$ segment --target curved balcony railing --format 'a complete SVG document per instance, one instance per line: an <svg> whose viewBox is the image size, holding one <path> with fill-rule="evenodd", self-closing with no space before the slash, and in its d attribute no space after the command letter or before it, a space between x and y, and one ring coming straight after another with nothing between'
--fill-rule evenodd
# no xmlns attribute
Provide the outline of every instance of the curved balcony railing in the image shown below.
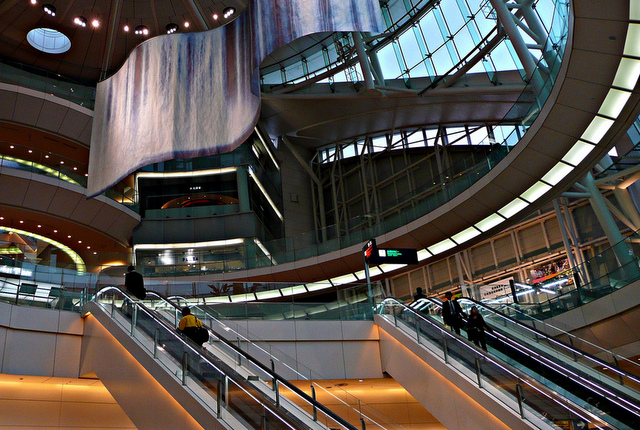
<svg viewBox="0 0 640 430"><path fill-rule="evenodd" d="M432 81L440 80L465 66L471 55L485 49L491 51L476 65L472 65L472 71L486 73L488 81L493 82L497 71L520 69L521 65L509 41L499 32L495 16L489 1L464 2L449 0L440 1L424 0L411 5L407 2L383 3L381 7L387 28L380 37L369 40L369 49L372 55L380 57L380 68L386 79L403 80L406 86L410 86L409 79L426 78ZM296 88L296 84L319 82L354 82L362 78L362 72L357 58L353 56L354 42L350 34L333 34L313 43L301 52L261 68L261 81L265 92L280 92L286 87ZM535 12L541 24L551 34L554 30L552 21L556 19L556 2L541 1L536 3ZM536 58L544 55L541 51L532 53Z"/></svg>
<svg viewBox="0 0 640 430"><path fill-rule="evenodd" d="M95 105L95 87L85 85L44 70L22 64L0 61L0 82L14 85L39 91L46 94L50 94L78 105L93 110Z"/></svg>

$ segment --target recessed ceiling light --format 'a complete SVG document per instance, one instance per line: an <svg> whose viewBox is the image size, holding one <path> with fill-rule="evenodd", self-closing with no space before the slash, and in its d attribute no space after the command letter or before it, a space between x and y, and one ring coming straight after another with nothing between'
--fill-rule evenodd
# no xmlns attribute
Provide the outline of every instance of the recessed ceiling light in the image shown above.
<svg viewBox="0 0 640 430"><path fill-rule="evenodd" d="M0 217L0 220L4 220L4 217Z"/></svg>
<svg viewBox="0 0 640 430"><path fill-rule="evenodd" d="M30 2L32 5L36 5L37 4L37 0L30 0Z"/></svg>
<svg viewBox="0 0 640 430"><path fill-rule="evenodd" d="M14 145L10 145L10 149L14 149Z"/></svg>
<svg viewBox="0 0 640 430"><path fill-rule="evenodd" d="M41 225L39 224L36 226L39 228L41 228Z"/></svg>
<svg viewBox="0 0 640 430"><path fill-rule="evenodd" d="M81 244L82 242L82 240L79 240L78 243Z"/></svg>
<svg viewBox="0 0 640 430"><path fill-rule="evenodd" d="M189 28L190 24L188 21L185 21L183 25L185 28Z"/></svg>
<svg viewBox="0 0 640 430"><path fill-rule="evenodd" d="M94 28L98 28L100 25L100 21L97 19L93 19L91 23Z"/></svg>
<svg viewBox="0 0 640 430"><path fill-rule="evenodd" d="M73 170L77 170L77 167L73 167Z"/></svg>
<svg viewBox="0 0 640 430"><path fill-rule="evenodd" d="M69 235L68 234L68 238L71 238L73 236Z"/></svg>
<svg viewBox="0 0 640 430"><path fill-rule="evenodd" d="M45 155L45 158L49 158L50 156L49 155Z"/></svg>
<svg viewBox="0 0 640 430"><path fill-rule="evenodd" d="M55 228L53 232L56 233L59 231L56 229Z"/></svg>
<svg viewBox="0 0 640 430"><path fill-rule="evenodd" d="M125 32L129 32L130 28L128 25L125 25L123 28L123 29Z"/></svg>
<svg viewBox="0 0 640 430"><path fill-rule="evenodd" d="M25 222L22 220L19 221L21 224Z"/></svg>
<svg viewBox="0 0 640 430"><path fill-rule="evenodd" d="M60 161L60 164L64 164L64 161Z"/></svg>
<svg viewBox="0 0 640 430"><path fill-rule="evenodd" d="M34 152L30 149L27 151L30 153Z"/></svg>

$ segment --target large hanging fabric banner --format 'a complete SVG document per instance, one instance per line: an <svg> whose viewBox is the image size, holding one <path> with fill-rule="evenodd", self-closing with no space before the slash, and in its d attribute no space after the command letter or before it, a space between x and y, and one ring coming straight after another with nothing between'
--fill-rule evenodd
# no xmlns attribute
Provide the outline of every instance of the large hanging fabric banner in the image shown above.
<svg viewBox="0 0 640 430"><path fill-rule="evenodd" d="M339 31L362 31L381 32L384 28L378 0L251 0L248 7L239 18L224 27L201 33L167 35L149 40L136 48L119 71L108 79L98 84L91 141L87 195L92 197L102 192L142 166L174 158L187 158L230 152L248 138L258 120L260 109L258 67L261 61L275 49L303 36L316 32Z"/></svg>

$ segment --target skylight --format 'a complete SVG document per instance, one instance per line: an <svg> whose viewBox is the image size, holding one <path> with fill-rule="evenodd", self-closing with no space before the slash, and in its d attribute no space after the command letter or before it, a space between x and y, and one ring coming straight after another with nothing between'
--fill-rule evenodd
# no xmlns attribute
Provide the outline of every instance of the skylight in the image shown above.
<svg viewBox="0 0 640 430"><path fill-rule="evenodd" d="M35 28L27 33L27 40L31 46L43 52L53 54L58 54L66 52L71 48L71 41L67 36L56 30L48 28Z"/></svg>

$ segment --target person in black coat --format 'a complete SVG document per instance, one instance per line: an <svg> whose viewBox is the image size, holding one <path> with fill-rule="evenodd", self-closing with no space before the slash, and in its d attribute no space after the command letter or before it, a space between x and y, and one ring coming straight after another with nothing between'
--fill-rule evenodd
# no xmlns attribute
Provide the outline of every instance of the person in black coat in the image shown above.
<svg viewBox="0 0 640 430"><path fill-rule="evenodd" d="M450 292L445 293L445 297L447 300L443 302L442 307L442 313L443 319L445 324L451 327L452 330L459 334L460 334L460 330L463 324L463 320L462 318L464 314L458 301L452 298L452 293Z"/></svg>
<svg viewBox="0 0 640 430"><path fill-rule="evenodd" d="M136 272L134 266L129 266L127 272L125 276L125 288L132 294L139 299L143 300L146 296L146 290L144 286L144 282L143 277L140 273Z"/></svg>
<svg viewBox="0 0 640 430"><path fill-rule="evenodd" d="M467 332L469 340L470 341L474 342L476 346L482 347L483 351L487 351L486 341L485 334L485 329L490 332L494 331L487 325L479 311L476 306L472 306L469 315L467 322Z"/></svg>
<svg viewBox="0 0 640 430"><path fill-rule="evenodd" d="M428 297L423 293L423 289L420 287L418 287L413 295L413 300L414 302L420 299L425 299Z"/></svg>

